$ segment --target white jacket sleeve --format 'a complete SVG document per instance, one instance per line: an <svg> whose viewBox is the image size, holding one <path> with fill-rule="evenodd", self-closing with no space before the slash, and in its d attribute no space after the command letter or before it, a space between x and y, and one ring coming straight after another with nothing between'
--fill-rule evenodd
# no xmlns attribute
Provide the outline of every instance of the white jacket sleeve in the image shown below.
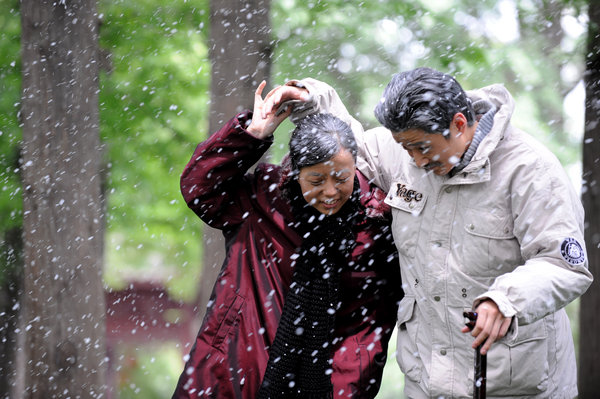
<svg viewBox="0 0 600 399"><path fill-rule="evenodd" d="M506 317L515 316L519 324L527 324L537 320L565 306L586 291L593 279L588 267L583 232L584 215L582 205L562 168L557 162L538 162L530 168L524 168L514 174L511 191L512 212L514 221L514 233L520 243L522 258L526 261L511 272L497 277L487 292L477 298L476 303L486 297L492 299Z"/></svg>

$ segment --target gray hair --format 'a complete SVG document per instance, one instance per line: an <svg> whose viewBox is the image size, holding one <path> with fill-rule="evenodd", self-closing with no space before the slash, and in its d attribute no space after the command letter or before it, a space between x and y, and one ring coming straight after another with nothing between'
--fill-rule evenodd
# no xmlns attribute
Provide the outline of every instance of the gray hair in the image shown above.
<svg viewBox="0 0 600 399"><path fill-rule="evenodd" d="M374 111L376 117L380 123L392 132L401 132L412 129L418 129L426 132L447 135L452 119L456 113L461 113L466 117L468 126L474 125L475 115L471 101L457 81L451 76L430 68L417 68L410 71L395 74L385 89L381 99Z"/></svg>
<svg viewBox="0 0 600 399"><path fill-rule="evenodd" d="M301 120L292 133L289 143L289 153L291 165L291 172L296 175L301 168L327 161L344 149L348 151L352 154L355 161L357 156L357 144L353 133L349 125L331 114L322 113L308 116Z"/></svg>

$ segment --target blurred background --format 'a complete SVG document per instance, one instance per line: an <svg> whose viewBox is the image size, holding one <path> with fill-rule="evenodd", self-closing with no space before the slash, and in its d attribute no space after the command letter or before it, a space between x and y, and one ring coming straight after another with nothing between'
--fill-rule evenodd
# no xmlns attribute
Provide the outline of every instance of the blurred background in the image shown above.
<svg viewBox="0 0 600 399"><path fill-rule="evenodd" d="M188 209L179 192L179 176L197 144L237 112L252 107L253 91L263 78L270 89L293 78L315 77L335 87L351 113L368 127L377 126L372 111L392 74L419 66L429 66L454 75L466 90L501 82L513 93L517 105L514 123L543 141L559 158L580 193L592 193L585 186L598 174L597 163L585 170L584 152L598 149L589 120L599 115L591 102L586 110L586 72L597 75L598 21L597 0L378 0L372 1L322 0L101 0L61 1L0 0L0 341L0 397L79 397L74 386L83 384L81 397L136 398L167 398L172 393L200 323L223 255L223 242ZM395 361L392 345L379 398L401 398L403 377ZM69 166L97 164L91 176L75 178L74 198L86 198L78 203L53 194L63 176L88 168ZM285 153L291 125L287 121L279 130L268 160L277 163ZM75 132L62 129L70 123L91 134L91 146L85 147L85 134L73 140L72 153L63 149ZM568 306L575 342L579 343L579 300ZM68 97L77 91L79 79L92 86L83 97ZM92 255L80 255L86 246L69 247L69 243L91 242ZM84 219L93 224L65 241ZM77 368L99 379L77 381ZM587 351L600 356L598 344L589 343ZM597 251L598 235L594 235L587 249ZM597 366L579 367L597 375ZM90 36L83 48L74 41ZM45 364L50 354L62 360ZM597 220L597 214L587 206L587 212ZM60 99L65 86L73 89Z"/></svg>

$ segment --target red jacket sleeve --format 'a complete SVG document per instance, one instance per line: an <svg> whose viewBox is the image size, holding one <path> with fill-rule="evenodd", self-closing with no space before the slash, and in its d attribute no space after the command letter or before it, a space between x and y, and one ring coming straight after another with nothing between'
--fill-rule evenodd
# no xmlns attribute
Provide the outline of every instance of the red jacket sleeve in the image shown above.
<svg viewBox="0 0 600 399"><path fill-rule="evenodd" d="M230 120L218 131L205 141L198 145L182 174L180 184L182 194L187 204L204 222L213 227L221 229L241 223L247 213L252 210L251 206L254 186L252 181L254 176L246 173L262 156L272 144L272 140L264 140L256 138L246 131L246 127L250 121L253 114L246 110Z"/></svg>

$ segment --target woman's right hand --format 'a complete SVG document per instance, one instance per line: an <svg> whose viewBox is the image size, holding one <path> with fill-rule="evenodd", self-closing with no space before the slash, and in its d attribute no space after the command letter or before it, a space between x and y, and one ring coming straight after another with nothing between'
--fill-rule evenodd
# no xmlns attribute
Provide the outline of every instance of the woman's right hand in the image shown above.
<svg viewBox="0 0 600 399"><path fill-rule="evenodd" d="M277 113L281 112L282 108L287 104L293 107L295 103L303 103L309 101L311 97L307 89L297 80L290 80L285 85L277 87L268 93L264 100L264 104L262 110L264 118L270 113Z"/></svg>
<svg viewBox="0 0 600 399"><path fill-rule="evenodd" d="M262 97L263 90L266 85L266 81L263 80L260 84L255 92L255 97L252 121L246 130L256 138L264 139L272 135L276 129L290 114L292 110L291 105L281 113L269 112L264 112L265 102ZM266 98L272 97L270 96L279 89L275 88L268 94Z"/></svg>

